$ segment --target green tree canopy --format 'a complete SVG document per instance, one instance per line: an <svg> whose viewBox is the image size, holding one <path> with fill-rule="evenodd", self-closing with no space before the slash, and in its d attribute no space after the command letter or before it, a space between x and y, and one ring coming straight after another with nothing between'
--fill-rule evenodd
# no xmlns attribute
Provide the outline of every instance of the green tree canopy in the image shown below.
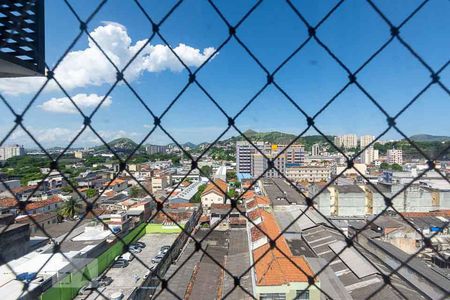
<svg viewBox="0 0 450 300"><path fill-rule="evenodd" d="M64 202L63 206L61 207L59 211L59 215L63 216L65 218L71 219L78 213L82 210L82 203L74 199L70 199L70 200Z"/></svg>

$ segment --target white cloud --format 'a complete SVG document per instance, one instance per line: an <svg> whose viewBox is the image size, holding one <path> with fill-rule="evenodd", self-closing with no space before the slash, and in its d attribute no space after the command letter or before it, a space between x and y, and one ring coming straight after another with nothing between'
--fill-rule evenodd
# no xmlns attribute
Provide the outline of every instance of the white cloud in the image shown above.
<svg viewBox="0 0 450 300"><path fill-rule="evenodd" d="M41 105L39 107L44 110L49 112L62 113L77 113L77 110L70 100L66 96L61 98L52 98ZM86 94L82 93L76 95L71 98L77 105L80 109L97 107L104 97L96 94ZM109 95L104 101L100 107L107 107L111 105L112 101Z"/></svg>
<svg viewBox="0 0 450 300"><path fill-rule="evenodd" d="M116 80L116 72L114 68L90 38L86 49L69 52L55 71L55 77L65 89L73 89L78 87L99 86L106 83L111 84ZM140 39L134 45L125 27L117 23L109 22L94 29L90 34L119 69L123 68L136 53L142 48L146 41ZM125 72L125 78L130 81L137 79L144 72L159 72L167 70L177 72L183 70L183 66L167 46L160 44L155 45L147 44ZM0 92L10 95L17 95L36 92L45 81L45 78L37 77L33 78L9 78L0 80ZM181 43L174 50L187 66L198 67L214 53L215 49L210 47L200 50ZM45 90L58 90L56 85L52 80Z"/></svg>
<svg viewBox="0 0 450 300"><path fill-rule="evenodd" d="M76 131L72 129L66 128L55 127L53 128L40 129L34 128L28 128L31 134L36 138L38 142L43 144L44 146L49 145L61 145L68 144L75 135ZM26 132L19 128L12 133L8 141L11 143L23 144L28 146L37 147L33 142Z"/></svg>

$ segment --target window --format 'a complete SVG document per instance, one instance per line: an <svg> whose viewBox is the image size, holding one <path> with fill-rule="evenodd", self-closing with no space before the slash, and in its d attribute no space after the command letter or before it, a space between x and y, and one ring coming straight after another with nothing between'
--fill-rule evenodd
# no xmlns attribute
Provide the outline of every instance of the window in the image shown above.
<svg viewBox="0 0 450 300"><path fill-rule="evenodd" d="M309 294L309 290L298 290L297 289L296 294L295 300L309 300L310 298Z"/></svg>
<svg viewBox="0 0 450 300"><path fill-rule="evenodd" d="M262 300L285 300L286 298L286 294L284 293L261 293L259 299Z"/></svg>

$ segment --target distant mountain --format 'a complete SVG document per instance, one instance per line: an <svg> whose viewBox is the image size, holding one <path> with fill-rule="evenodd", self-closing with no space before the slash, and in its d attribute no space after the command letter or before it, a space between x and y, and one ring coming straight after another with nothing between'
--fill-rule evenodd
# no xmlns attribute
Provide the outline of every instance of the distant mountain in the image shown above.
<svg viewBox="0 0 450 300"><path fill-rule="evenodd" d="M246 137L252 141L265 141L274 144L288 144L292 142L297 136L294 134L280 132L276 131L268 132L259 132L252 130L248 130L243 133ZM303 144L308 151L314 143L326 143L325 138L320 135L311 135L309 136L304 136L299 138L295 143ZM225 144L231 143L235 143L237 141L241 141L246 140L241 136L235 136L228 139L219 142ZM333 136L328 136L329 140L333 140Z"/></svg>
<svg viewBox="0 0 450 300"><path fill-rule="evenodd" d="M424 134L418 134L416 135L410 136L410 139L417 142L443 142L450 141L450 136L439 136Z"/></svg>
<svg viewBox="0 0 450 300"><path fill-rule="evenodd" d="M187 143L180 143L180 144L183 148L188 147L192 149L197 147L197 145L193 143L189 142L185 142ZM166 146L168 146L173 147L178 146L174 143L171 143Z"/></svg>
<svg viewBox="0 0 450 300"><path fill-rule="evenodd" d="M131 152L139 145L136 143L132 140L128 138L118 138L108 143L109 147L115 151L120 152ZM99 152L108 151L108 149L105 145L101 145L96 147L95 146L94 150Z"/></svg>

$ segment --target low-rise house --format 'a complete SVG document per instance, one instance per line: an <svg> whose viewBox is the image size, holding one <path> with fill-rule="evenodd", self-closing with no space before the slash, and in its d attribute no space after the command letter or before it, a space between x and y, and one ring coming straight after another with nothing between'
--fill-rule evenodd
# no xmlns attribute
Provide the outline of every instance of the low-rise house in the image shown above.
<svg viewBox="0 0 450 300"><path fill-rule="evenodd" d="M29 224L30 231L31 233L35 233L40 230L45 230L46 227L52 224L54 224L58 223L58 219L57 212L47 212L45 213L40 213L29 215L23 215L16 217L15 221L19 224Z"/></svg>
<svg viewBox="0 0 450 300"><path fill-rule="evenodd" d="M257 209L261 212L262 221L259 225L252 227L250 231L250 239L252 243L252 261L256 263L253 268L254 282L254 292L257 299L320 299L320 293L316 286L310 286L308 282L308 277L314 275L311 268L303 256L296 256L291 251L284 236L279 236L281 231L273 215L261 209ZM276 239L274 248L270 246L270 240ZM316 280L314 284L320 287L320 282Z"/></svg>
<svg viewBox="0 0 450 300"><path fill-rule="evenodd" d="M124 231L127 231L130 227L130 220L128 217L126 212L116 212L118 213L108 214L104 214L99 216L102 221L114 232L116 233Z"/></svg>
<svg viewBox="0 0 450 300"><path fill-rule="evenodd" d="M128 188L128 182L125 180L118 178L116 179L115 179L110 183L108 182L104 184L104 187L108 189L108 190L112 190L116 192L120 192L123 191Z"/></svg>
<svg viewBox="0 0 450 300"><path fill-rule="evenodd" d="M220 179L216 179L215 181L214 179L214 184L210 182L207 185L205 189L201 195L201 202L204 210L208 210L211 206L213 204L222 204L226 203L226 194L228 190L228 186L226 182Z"/></svg>

